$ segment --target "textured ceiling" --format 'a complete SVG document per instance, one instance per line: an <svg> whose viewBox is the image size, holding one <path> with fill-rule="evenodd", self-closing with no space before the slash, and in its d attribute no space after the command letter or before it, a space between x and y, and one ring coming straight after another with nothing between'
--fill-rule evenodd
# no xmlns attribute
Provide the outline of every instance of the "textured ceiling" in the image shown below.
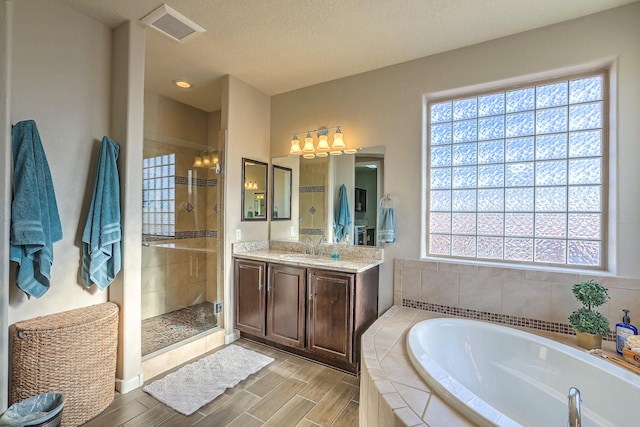
<svg viewBox="0 0 640 427"><path fill-rule="evenodd" d="M145 87L156 92L206 111L218 110L220 105L220 76L231 74L266 93L272 95L458 48L575 18L633 2L638 0L269 0L168 0L167 4L205 28L206 32L180 44L153 30L147 29ZM113 28L128 20L137 21L160 5L157 0L57 0ZM195 84L191 90L180 90L171 85L174 79L185 79Z"/></svg>

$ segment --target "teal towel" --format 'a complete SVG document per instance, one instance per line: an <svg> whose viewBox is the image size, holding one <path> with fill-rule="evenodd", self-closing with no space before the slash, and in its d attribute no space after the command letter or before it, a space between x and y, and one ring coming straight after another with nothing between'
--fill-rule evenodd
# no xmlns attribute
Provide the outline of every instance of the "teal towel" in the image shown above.
<svg viewBox="0 0 640 427"><path fill-rule="evenodd" d="M62 239L62 229L49 167L36 124L33 120L18 122L12 129L13 173L13 199L11 207L10 246L10 260L18 263L17 276L17 286L29 296L40 297L50 288L50 275L53 258L53 243Z"/></svg>
<svg viewBox="0 0 640 427"><path fill-rule="evenodd" d="M346 239L349 232L349 228L352 222L348 202L346 186L344 184L340 187L339 196L339 200L337 212L334 224L334 235L337 242L343 239Z"/></svg>
<svg viewBox="0 0 640 427"><path fill-rule="evenodd" d="M101 290L105 290L117 275L121 268L121 243L120 188L117 164L117 160L119 153L119 146L106 135L102 141L98 159L91 203L82 239L83 247L81 276L86 286L90 287L93 283Z"/></svg>
<svg viewBox="0 0 640 427"><path fill-rule="evenodd" d="M379 220L378 237L378 241L384 243L395 243L396 236L395 235L395 229L394 208L379 207Z"/></svg>

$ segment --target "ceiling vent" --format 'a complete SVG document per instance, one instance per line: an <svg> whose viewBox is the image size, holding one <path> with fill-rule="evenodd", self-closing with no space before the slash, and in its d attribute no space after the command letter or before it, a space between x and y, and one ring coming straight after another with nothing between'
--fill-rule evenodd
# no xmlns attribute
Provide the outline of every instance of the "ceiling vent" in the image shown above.
<svg viewBox="0 0 640 427"><path fill-rule="evenodd" d="M207 31L195 23L166 4L164 4L159 7L144 17L140 22L156 30L177 41L182 42L200 33Z"/></svg>

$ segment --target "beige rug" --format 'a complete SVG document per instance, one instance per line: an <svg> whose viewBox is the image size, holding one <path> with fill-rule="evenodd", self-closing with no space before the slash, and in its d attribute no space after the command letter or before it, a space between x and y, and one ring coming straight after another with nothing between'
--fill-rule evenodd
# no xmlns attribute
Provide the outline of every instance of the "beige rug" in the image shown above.
<svg viewBox="0 0 640 427"><path fill-rule="evenodd" d="M236 345L229 346L211 355L183 367L144 387L143 390L173 409L185 415L191 414L223 393L227 388L231 388L252 374L256 373L275 359Z"/></svg>

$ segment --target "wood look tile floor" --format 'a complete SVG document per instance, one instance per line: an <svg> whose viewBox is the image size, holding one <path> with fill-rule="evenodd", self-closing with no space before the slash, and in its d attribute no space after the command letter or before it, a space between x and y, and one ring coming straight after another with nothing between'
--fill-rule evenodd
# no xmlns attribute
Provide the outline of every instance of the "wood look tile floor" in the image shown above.
<svg viewBox="0 0 640 427"><path fill-rule="evenodd" d="M311 427L316 426L349 427L358 426L359 396L359 378L284 352L245 339L241 339L233 343L275 358L274 362L218 397L188 417L178 413L149 395L140 388L123 395L117 394L113 402L107 409L84 425L86 427L108 427L123 426L128 427L217 426L247 427L268 426L283 427L290 426ZM166 373L147 381L145 385L166 375ZM202 357L220 350L216 349Z"/></svg>

